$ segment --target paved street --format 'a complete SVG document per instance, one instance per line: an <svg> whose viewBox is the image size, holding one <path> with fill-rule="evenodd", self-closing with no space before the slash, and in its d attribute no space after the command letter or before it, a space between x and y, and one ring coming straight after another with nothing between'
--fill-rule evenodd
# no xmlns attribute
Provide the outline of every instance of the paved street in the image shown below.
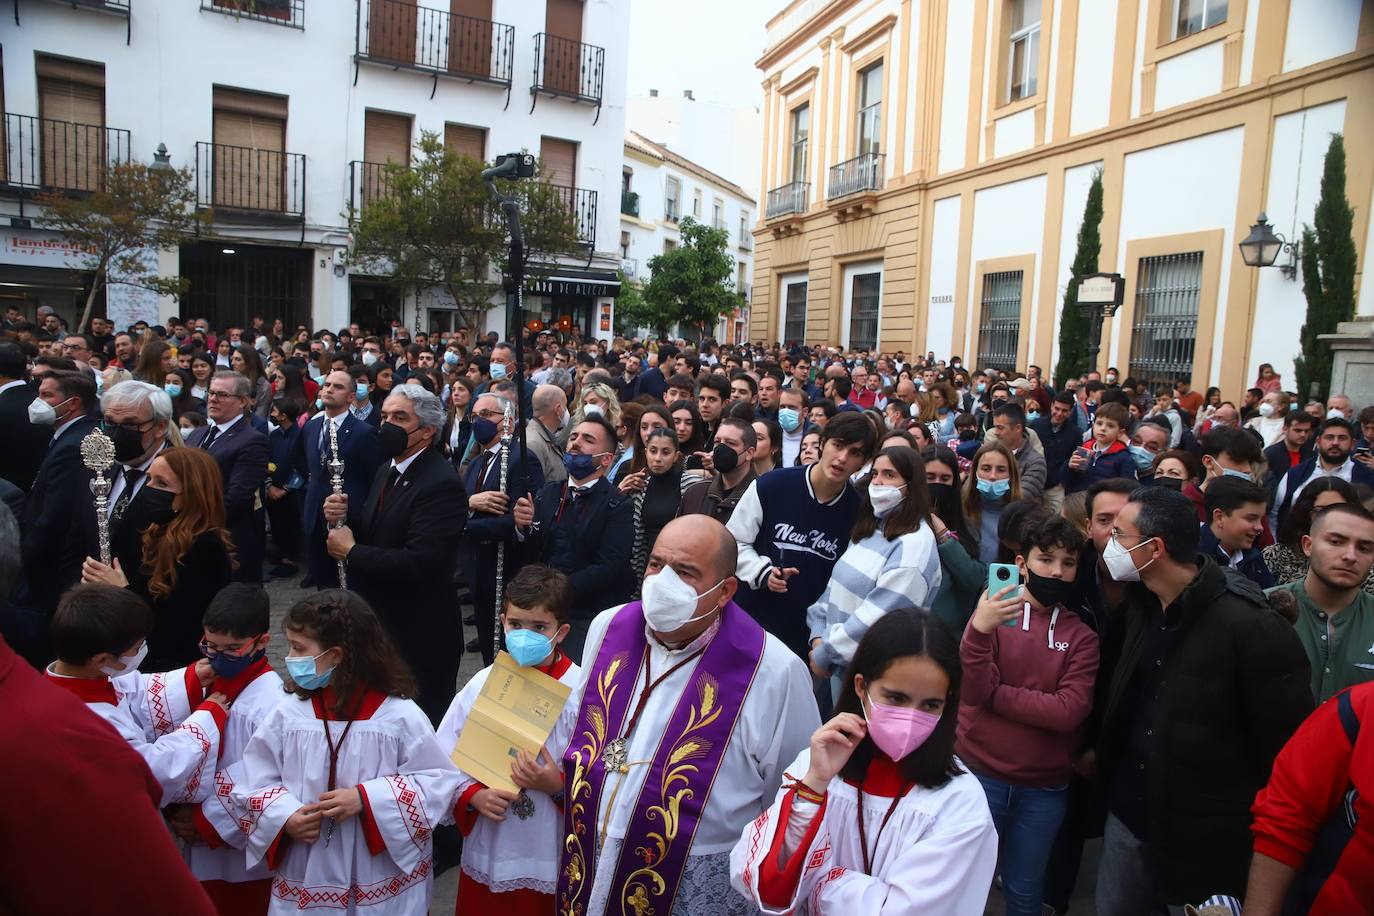
<svg viewBox="0 0 1374 916"><path fill-rule="evenodd" d="M308 593L299 587L299 577L288 580L273 580L266 587L272 602L272 629L274 640L268 652L274 668L285 677L282 660L287 645L281 635L281 619L290 605ZM1092 890L1100 848L1100 841L1092 841L1085 852L1084 866L1073 901L1073 913L1091 916L1095 911L1092 900ZM434 916L446 916L454 911L459 870L454 867L438 877L435 882L434 894L430 912ZM459 683L465 683L480 667L480 655L465 653L460 670ZM1000 891L993 890L986 911L987 916L1001 916L1003 909ZM475 638L475 629L469 625L465 629L465 641ZM464 614L471 613L471 606L465 606Z"/></svg>

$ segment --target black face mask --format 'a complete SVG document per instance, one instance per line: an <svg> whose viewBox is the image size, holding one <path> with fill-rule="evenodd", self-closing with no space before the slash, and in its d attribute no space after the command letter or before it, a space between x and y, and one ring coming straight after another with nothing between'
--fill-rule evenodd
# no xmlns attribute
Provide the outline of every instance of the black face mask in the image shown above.
<svg viewBox="0 0 1374 916"><path fill-rule="evenodd" d="M383 458L395 458L404 452L409 442L409 433L404 429L390 422L385 422L379 425L376 441L379 453Z"/></svg>
<svg viewBox="0 0 1374 916"><path fill-rule="evenodd" d="M114 445L114 457L117 462L127 464L142 456L146 450L143 444L143 434L137 431L107 423L105 430Z"/></svg>
<svg viewBox="0 0 1374 916"><path fill-rule="evenodd" d="M928 483L927 487L931 500L931 506L936 507L947 505L947 501L953 497L953 485L944 483Z"/></svg>
<svg viewBox="0 0 1374 916"><path fill-rule="evenodd" d="M1155 486L1178 492L1182 490L1184 481L1180 478L1159 476L1157 475L1151 479L1151 483Z"/></svg>
<svg viewBox="0 0 1374 916"><path fill-rule="evenodd" d="M976 430L969 429L959 430L958 437L961 441L973 441L976 437Z"/></svg>
<svg viewBox="0 0 1374 916"><path fill-rule="evenodd" d="M723 473L729 473L738 467L741 456L728 446L723 444L717 444L713 450L712 455L714 469Z"/></svg>
<svg viewBox="0 0 1374 916"><path fill-rule="evenodd" d="M1039 576L1027 568L1027 586L1034 597L1046 608L1050 608L1060 605L1069 605L1076 591L1076 583L1060 579Z"/></svg>
<svg viewBox="0 0 1374 916"><path fill-rule="evenodd" d="M167 525L177 514L172 505L176 495L170 491L155 487L150 484L145 484L128 504L122 516L123 523L133 525L135 530L142 530L153 524Z"/></svg>

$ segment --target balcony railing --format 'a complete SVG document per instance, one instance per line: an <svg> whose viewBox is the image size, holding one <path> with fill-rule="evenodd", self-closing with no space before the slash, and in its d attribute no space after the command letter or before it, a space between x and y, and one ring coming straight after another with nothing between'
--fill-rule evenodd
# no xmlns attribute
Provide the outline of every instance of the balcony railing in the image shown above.
<svg viewBox="0 0 1374 916"><path fill-rule="evenodd" d="M514 26L419 6L402 0L367 0L365 15L360 0L356 33L356 51L359 58L388 65L418 69L425 72L473 81L482 81L509 87L512 80L514 52Z"/></svg>
<svg viewBox="0 0 1374 916"><path fill-rule="evenodd" d="M195 175L198 206L275 216L295 221L304 220L306 160L302 154L197 141Z"/></svg>
<svg viewBox="0 0 1374 916"><path fill-rule="evenodd" d="M535 37L534 79L531 89L532 94L540 93L594 103L599 107L602 100L605 52L603 48L546 33L537 33Z"/></svg>
<svg viewBox="0 0 1374 916"><path fill-rule="evenodd" d="M808 207L809 183L797 181L787 184L768 192L766 204L766 219L772 219L786 215L804 213Z"/></svg>
<svg viewBox="0 0 1374 916"><path fill-rule="evenodd" d="M108 167L130 161L130 131L98 125L80 124L7 112L4 117L0 148L0 182L13 189L89 192L102 189Z"/></svg>
<svg viewBox="0 0 1374 916"><path fill-rule="evenodd" d="M387 163L354 160L349 162L349 208L352 213L358 214L372 201L388 196L390 192L390 173L387 169Z"/></svg>
<svg viewBox="0 0 1374 916"><path fill-rule="evenodd" d="M635 192L622 189L621 196L620 213L636 217L640 216L639 203L639 195Z"/></svg>
<svg viewBox="0 0 1374 916"><path fill-rule="evenodd" d="M859 192L879 190L883 185L884 155L879 153L866 153L835 165L829 169L827 188L827 199L835 199Z"/></svg>
<svg viewBox="0 0 1374 916"><path fill-rule="evenodd" d="M244 19L281 25L304 30L304 0L201 0L201 10L224 14L237 19Z"/></svg>
<svg viewBox="0 0 1374 916"><path fill-rule="evenodd" d="M51 0L66 6L78 9L86 9L126 16L130 14L130 0Z"/></svg>
<svg viewBox="0 0 1374 916"><path fill-rule="evenodd" d="M597 204L597 190L555 185L551 185L554 191L571 213L575 223L577 236L581 242L594 246L596 239Z"/></svg>
<svg viewBox="0 0 1374 916"><path fill-rule="evenodd" d="M754 247L754 242L752 234L747 231L742 231L739 240L739 248L743 251L752 251Z"/></svg>

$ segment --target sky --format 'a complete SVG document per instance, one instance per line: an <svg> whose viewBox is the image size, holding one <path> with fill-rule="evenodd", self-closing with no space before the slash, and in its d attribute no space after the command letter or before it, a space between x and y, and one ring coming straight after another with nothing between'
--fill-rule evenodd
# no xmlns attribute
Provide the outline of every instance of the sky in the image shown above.
<svg viewBox="0 0 1374 916"><path fill-rule="evenodd" d="M762 105L762 74L753 65L763 51L765 22L786 4L781 0L630 0L630 40L628 86L629 96L647 95L650 89L658 89L662 95L680 95L683 90L691 89L697 99L735 106Z"/></svg>

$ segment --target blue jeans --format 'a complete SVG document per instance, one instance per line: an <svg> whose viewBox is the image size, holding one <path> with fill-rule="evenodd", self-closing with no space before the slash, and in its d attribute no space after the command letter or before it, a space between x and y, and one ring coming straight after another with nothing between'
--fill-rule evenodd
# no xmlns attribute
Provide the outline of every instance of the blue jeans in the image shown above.
<svg viewBox="0 0 1374 916"><path fill-rule="evenodd" d="M999 872L1002 877L1006 916L1040 916L1045 868L1067 806L1067 785L1051 788L1025 787L978 775L986 795L991 815L999 835Z"/></svg>

